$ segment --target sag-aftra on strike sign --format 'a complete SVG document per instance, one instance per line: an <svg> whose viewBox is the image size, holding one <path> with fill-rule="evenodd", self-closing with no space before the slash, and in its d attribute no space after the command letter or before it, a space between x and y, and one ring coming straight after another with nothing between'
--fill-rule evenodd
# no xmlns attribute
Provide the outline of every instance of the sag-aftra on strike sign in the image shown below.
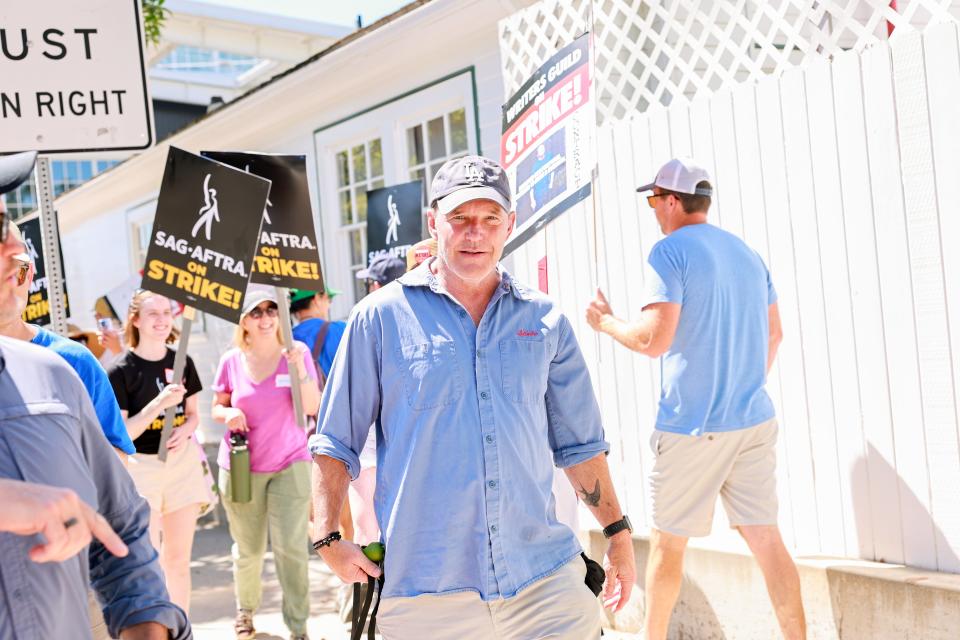
<svg viewBox="0 0 960 640"><path fill-rule="evenodd" d="M139 8L140 0L2 0L0 7L0 153L33 150L45 153L73 151L145 149L153 143L153 129L144 66Z"/></svg>

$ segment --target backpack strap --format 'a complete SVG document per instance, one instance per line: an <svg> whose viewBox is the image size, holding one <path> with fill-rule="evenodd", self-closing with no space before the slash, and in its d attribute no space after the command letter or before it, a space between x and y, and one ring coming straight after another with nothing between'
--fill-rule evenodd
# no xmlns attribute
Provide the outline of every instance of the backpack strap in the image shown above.
<svg viewBox="0 0 960 640"><path fill-rule="evenodd" d="M325 387L326 375L319 362L326 339L329 332L331 322L325 320L317 335L312 350L312 355L316 365L318 376L318 382L321 393Z"/></svg>

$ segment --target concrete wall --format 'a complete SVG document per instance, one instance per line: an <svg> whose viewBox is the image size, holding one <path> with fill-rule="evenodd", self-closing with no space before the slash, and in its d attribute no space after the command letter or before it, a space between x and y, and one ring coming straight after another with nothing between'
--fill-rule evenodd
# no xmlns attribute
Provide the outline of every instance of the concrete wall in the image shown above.
<svg viewBox="0 0 960 640"><path fill-rule="evenodd" d="M797 559L808 626L808 637L812 640L956 640L960 631L960 576L906 568L902 566L846 559L809 557ZM780 636L761 573L750 555L693 547L686 552L683 584L668 636L669 640L767 640ZM635 536L634 547L638 571L637 587L627 607L615 616L608 616L611 628L631 632L640 631L643 615L643 578L648 550L648 539ZM587 541L589 556L600 561L607 544L600 531L590 531Z"/></svg>

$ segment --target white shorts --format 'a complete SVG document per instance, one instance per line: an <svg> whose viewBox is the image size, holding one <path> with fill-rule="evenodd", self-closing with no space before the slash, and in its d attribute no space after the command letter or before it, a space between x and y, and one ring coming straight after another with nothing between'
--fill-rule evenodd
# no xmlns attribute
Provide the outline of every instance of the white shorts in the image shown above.
<svg viewBox="0 0 960 640"><path fill-rule="evenodd" d="M214 491L214 480L203 452L195 441L191 440L178 450L169 454L166 463L160 461L157 455L139 453L129 459L128 469L140 494L146 499L152 511L162 515L170 513L192 504L201 504L200 515L207 512L216 502Z"/></svg>
<svg viewBox="0 0 960 640"><path fill-rule="evenodd" d="M775 419L745 429L692 436L655 430L650 441L656 458L650 481L652 496L654 528L671 534L688 537L706 536L710 533L717 496L721 497L731 526L754 525L776 525L778 506L776 487L776 444L778 427Z"/></svg>

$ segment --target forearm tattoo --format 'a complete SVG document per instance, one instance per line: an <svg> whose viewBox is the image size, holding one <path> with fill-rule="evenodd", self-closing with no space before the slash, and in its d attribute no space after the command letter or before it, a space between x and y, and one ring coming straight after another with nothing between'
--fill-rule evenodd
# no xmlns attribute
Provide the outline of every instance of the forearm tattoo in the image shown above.
<svg viewBox="0 0 960 640"><path fill-rule="evenodd" d="M581 488L578 491L582 499L587 505L595 507L600 505L601 493L599 480L597 480L593 492L588 492L581 484Z"/></svg>

